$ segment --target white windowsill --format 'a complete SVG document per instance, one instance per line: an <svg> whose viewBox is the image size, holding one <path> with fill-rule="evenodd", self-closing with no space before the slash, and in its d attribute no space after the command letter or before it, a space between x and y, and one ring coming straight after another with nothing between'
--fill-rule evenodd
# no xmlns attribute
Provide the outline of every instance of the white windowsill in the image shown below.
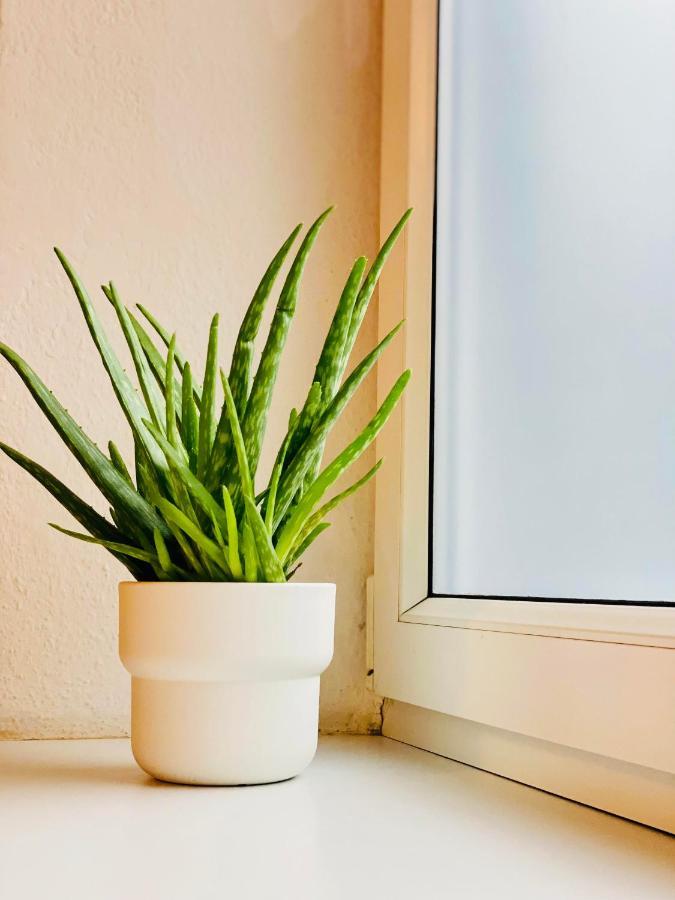
<svg viewBox="0 0 675 900"><path fill-rule="evenodd" d="M510 898L548 900L573 897L671 899L675 864L675 840L660 833L382 737L323 737L315 763L298 779L276 785L248 788L191 788L155 783L136 768L126 740L0 742L0 896L33 900L44 897L53 900L204 900L208 898L282 898L328 900L371 898Z"/></svg>
<svg viewBox="0 0 675 900"><path fill-rule="evenodd" d="M637 606L580 602L537 601L520 599L496 599L454 596L430 596L418 602L400 615L400 621L409 623L512 633L542 635L563 638L675 649L675 607Z"/></svg>

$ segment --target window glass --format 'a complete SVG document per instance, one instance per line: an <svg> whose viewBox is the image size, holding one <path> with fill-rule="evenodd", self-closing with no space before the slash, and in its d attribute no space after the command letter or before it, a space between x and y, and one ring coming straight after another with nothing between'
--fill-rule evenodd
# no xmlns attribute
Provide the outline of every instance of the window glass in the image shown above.
<svg viewBox="0 0 675 900"><path fill-rule="evenodd" d="M675 3L668 0L457 0L441 5L436 273L436 323L434 403L433 586L436 593L642 601L673 600L675 591Z"/></svg>

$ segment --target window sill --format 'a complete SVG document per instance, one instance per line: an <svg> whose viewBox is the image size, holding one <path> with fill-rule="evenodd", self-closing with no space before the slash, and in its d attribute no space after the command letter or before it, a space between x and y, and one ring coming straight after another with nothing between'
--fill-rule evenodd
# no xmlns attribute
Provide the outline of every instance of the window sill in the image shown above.
<svg viewBox="0 0 675 900"><path fill-rule="evenodd" d="M465 597L429 596L400 615L400 622L521 634L539 635L580 640L626 644L675 649L675 608L662 606L638 606L584 602L561 602L514 599L500 599Z"/></svg>
<svg viewBox="0 0 675 900"><path fill-rule="evenodd" d="M155 783L136 768L126 740L0 742L0 847L0 895L9 897L126 900L293 897L320 900L374 897L517 897L521 900L581 896L657 899L671 897L675 844L669 836L382 737L323 737L315 763L299 779L275 785L251 788L191 788Z"/></svg>

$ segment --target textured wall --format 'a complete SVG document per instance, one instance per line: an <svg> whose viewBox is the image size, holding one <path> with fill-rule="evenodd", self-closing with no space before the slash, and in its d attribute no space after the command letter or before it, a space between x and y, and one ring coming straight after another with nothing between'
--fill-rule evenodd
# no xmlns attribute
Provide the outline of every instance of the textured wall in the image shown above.
<svg viewBox="0 0 675 900"><path fill-rule="evenodd" d="M128 448L125 428L77 307L50 248L57 242L75 262L92 291L112 276L127 301L143 300L176 327L187 352L201 360L211 311L221 311L222 338L228 353L241 315L264 266L295 221L308 221L332 201L339 205L318 242L306 276L298 315L277 389L278 404L271 432L278 437L290 407L302 399L343 278L359 251L372 257L377 240L380 40L380 3L367 0L134 0L92 3L87 0L2 0L0 53L0 337L24 355L99 444L112 437ZM128 729L128 683L116 653L116 584L125 571L102 550L83 546L46 528L46 521L69 522L67 514L4 456L0 463L0 735L7 737L115 735ZM365 688L364 582L371 565L372 492L366 490L343 510L304 568L305 579L338 581L337 655L323 682L322 725L326 730L367 731L379 722L379 703ZM0 367L0 437L43 462L90 500L101 503L6 363ZM373 411L375 386L370 380L333 439L334 448ZM372 315L364 327L361 348L375 338Z"/></svg>

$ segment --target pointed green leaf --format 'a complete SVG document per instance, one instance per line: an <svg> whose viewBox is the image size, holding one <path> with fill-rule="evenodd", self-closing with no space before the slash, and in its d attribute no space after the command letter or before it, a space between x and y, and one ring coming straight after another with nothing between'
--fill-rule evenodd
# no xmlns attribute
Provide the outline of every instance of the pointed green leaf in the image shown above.
<svg viewBox="0 0 675 900"><path fill-rule="evenodd" d="M164 517L179 527L206 555L210 559L219 566L224 568L226 564L222 549L207 535L175 505L168 500L162 498L159 502L159 509Z"/></svg>
<svg viewBox="0 0 675 900"><path fill-rule="evenodd" d="M318 381L322 386L321 411L332 401L339 387L344 371L345 350L353 311L367 262L366 257L361 257L355 261L342 293L315 370L314 381ZM303 484L313 480L319 470L325 446L325 440L316 449L303 480ZM288 454L288 463L292 460L297 446ZM302 485L299 490L302 494Z"/></svg>
<svg viewBox="0 0 675 900"><path fill-rule="evenodd" d="M167 520L172 522L191 539L206 556L221 570L221 574L225 574L226 563L223 552L218 545L202 532L200 528L193 522L179 509L169 501L161 498L158 505L160 510Z"/></svg>
<svg viewBox="0 0 675 900"><path fill-rule="evenodd" d="M407 221L412 213L412 209L408 209L394 227L382 246L368 273L356 299L345 346L340 376L340 379L345 369L375 288L385 263Z"/></svg>
<svg viewBox="0 0 675 900"><path fill-rule="evenodd" d="M234 578L239 581L243 576L242 566L239 554L238 541L238 529L235 511L231 498L226 486L222 485L223 504L226 516L226 521L228 541L228 562Z"/></svg>
<svg viewBox="0 0 675 900"><path fill-rule="evenodd" d="M250 497L246 496L245 501L247 519L254 539L261 572L265 582L285 582L286 578L282 566L272 543L270 535L254 502Z"/></svg>
<svg viewBox="0 0 675 900"><path fill-rule="evenodd" d="M206 570L204 566L193 549L189 540L177 526L172 522L167 522L168 527L192 572L198 576L202 576L206 574Z"/></svg>
<svg viewBox="0 0 675 900"><path fill-rule="evenodd" d="M126 535L87 504L59 480L41 466L18 451L1 442L0 448L4 453L37 481L94 537L124 544ZM118 556L119 561L125 565L134 577L140 580L147 580L149 573L143 565L127 558Z"/></svg>
<svg viewBox="0 0 675 900"><path fill-rule="evenodd" d="M144 443L151 458L154 451L152 441L146 433L141 423L147 412L132 383L124 370L111 345L85 288L64 254L57 248L53 248L73 287L88 328L111 382L113 389L123 411L136 437Z"/></svg>
<svg viewBox="0 0 675 900"><path fill-rule="evenodd" d="M140 548L122 543L110 541L73 531L65 528L54 523L47 523L53 528L61 533L85 542L100 545L116 554L120 554L153 564L158 562L157 557L153 554Z"/></svg>
<svg viewBox="0 0 675 900"><path fill-rule="evenodd" d="M215 416L216 408L216 392L218 369L218 329L219 317L217 313L213 318L210 327L209 338L199 421L199 437L197 471L198 476L201 480L206 472L215 436L216 424Z"/></svg>
<svg viewBox="0 0 675 900"><path fill-rule="evenodd" d="M244 496L254 499L255 494L242 431L228 380L222 369L220 372L225 398L226 407L228 414L238 466L241 485Z"/></svg>
<svg viewBox="0 0 675 900"><path fill-rule="evenodd" d="M300 554L299 547L303 545L306 538L319 526L329 513L368 482L377 472L384 461L380 459L367 473L343 491L339 493L313 513L307 519L302 525L294 545L289 552L287 560L281 560L286 568L299 558Z"/></svg>
<svg viewBox="0 0 675 900"><path fill-rule="evenodd" d="M410 378L410 370L406 370L398 379L374 416L360 434L331 462L311 485L291 514L283 529L276 545L277 553L280 559L285 559L296 540L302 525L330 486L364 451L376 437L396 405Z"/></svg>
<svg viewBox="0 0 675 900"><path fill-rule="evenodd" d="M126 307L127 314L136 333L140 344L149 366L162 393L166 392L166 384L165 380L166 366L165 358L156 347L147 332L133 313ZM178 379L173 379L174 403L176 407L180 411L181 393L181 386Z"/></svg>
<svg viewBox="0 0 675 900"><path fill-rule="evenodd" d="M196 472L197 460L198 436L199 428L198 413L193 394L191 367L187 362L183 370L181 410L181 440L187 451L191 470Z"/></svg>
<svg viewBox="0 0 675 900"><path fill-rule="evenodd" d="M345 371L369 304L385 263L413 210L409 208L395 226L383 245L368 273L354 301L347 331L344 330L345 321L334 321L336 328L334 349L341 346L341 358L331 351L320 359L315 378L320 377L324 391L324 405L331 400L338 388ZM324 440L316 450L304 476L300 491L318 475L325 446ZM339 320L339 308L336 316ZM355 274L353 269L351 279Z"/></svg>
<svg viewBox="0 0 675 900"><path fill-rule="evenodd" d="M180 451L181 455L185 455L185 450L182 443L178 428L175 400L175 396L172 387L174 380L173 374L174 370L175 338L175 333L171 340L168 351L166 363L165 382L166 434L169 441L173 447Z"/></svg>
<svg viewBox="0 0 675 900"><path fill-rule="evenodd" d="M283 286L266 341L254 379L242 424L242 429L251 475L254 476L256 472L267 421L267 416L278 371L281 356L296 307L301 277L310 251L322 225L332 208L328 208L311 226L300 247Z"/></svg>
<svg viewBox="0 0 675 900"><path fill-rule="evenodd" d="M277 492L280 479L284 464L299 418L296 412L295 416L291 415L288 431L280 448L276 458L271 477L268 492L265 498L265 525L271 534L273 526ZM295 413L294 409L291 413Z"/></svg>
<svg viewBox="0 0 675 900"><path fill-rule="evenodd" d="M213 491L218 487L228 468L232 443L231 432L226 404L223 402L207 468L204 478L204 482L208 489Z"/></svg>
<svg viewBox="0 0 675 900"><path fill-rule="evenodd" d="M290 553L285 566L287 573L286 577L288 581L292 576L293 572L288 571L304 554L308 548L316 539L322 533L331 526L331 522L322 522L310 531L306 536Z"/></svg>
<svg viewBox="0 0 675 900"><path fill-rule="evenodd" d="M254 343L258 333L266 304L279 271L302 226L298 225L286 240L271 262L256 290L242 322L234 348L229 376L229 380L238 415L243 416L249 392L252 362L254 353ZM215 478L218 483L220 473Z"/></svg>
<svg viewBox="0 0 675 900"><path fill-rule="evenodd" d="M287 510L296 493L302 484L305 475L323 444L328 434L349 401L383 352L402 326L402 321L367 355L348 377L303 444L299 449L282 477L277 497L275 520L275 528Z"/></svg>
<svg viewBox="0 0 675 900"><path fill-rule="evenodd" d="M315 380L311 386L295 427L288 446L287 459L290 462L294 457L297 451L309 434L322 410L322 403L323 399L321 383Z"/></svg>
<svg viewBox="0 0 675 900"><path fill-rule="evenodd" d="M108 501L119 511L137 521L139 525L151 535L154 527L166 528L155 511L130 485L95 444L88 437L25 361L6 345L0 343L0 355L4 356L20 376L38 405L64 442Z"/></svg>
<svg viewBox="0 0 675 900"><path fill-rule="evenodd" d="M120 299L114 284L110 281L106 295L112 304L117 316L130 352L147 409L153 421L159 426L163 426L165 416L164 399L153 376L146 358L142 350L138 337L125 308Z"/></svg>
<svg viewBox="0 0 675 900"><path fill-rule="evenodd" d="M158 529L155 529L153 535L159 563L163 571L167 574L171 574L174 569L165 541Z"/></svg>
<svg viewBox="0 0 675 900"><path fill-rule="evenodd" d="M244 577L247 582L258 582L258 569L257 556L254 538L248 521L246 521L243 528L242 541L244 561Z"/></svg>
<svg viewBox="0 0 675 900"><path fill-rule="evenodd" d="M121 474L133 488L134 484L123 457L113 441L108 442L109 455L112 463L120 474Z"/></svg>
<svg viewBox="0 0 675 900"><path fill-rule="evenodd" d="M324 406L332 400L338 387L343 371L342 361L344 356L346 343L349 333L351 320L367 261L365 257L361 257L355 261L340 298L315 370L314 381L321 383Z"/></svg>
<svg viewBox="0 0 675 900"><path fill-rule="evenodd" d="M222 532L228 529L226 514L202 483L188 468L178 452L171 446L166 438L155 430L153 433L170 463L175 470L176 474L183 482L185 487L204 510L208 516L214 516ZM149 427L153 427L149 422Z"/></svg>
<svg viewBox="0 0 675 900"><path fill-rule="evenodd" d="M145 306L137 303L137 308L161 338L167 348L170 342L171 336L170 332L161 325ZM184 367L188 363L184 355L177 346L175 352L176 365L181 373L183 373ZM193 388L198 407L201 399L201 388L193 379Z"/></svg>

